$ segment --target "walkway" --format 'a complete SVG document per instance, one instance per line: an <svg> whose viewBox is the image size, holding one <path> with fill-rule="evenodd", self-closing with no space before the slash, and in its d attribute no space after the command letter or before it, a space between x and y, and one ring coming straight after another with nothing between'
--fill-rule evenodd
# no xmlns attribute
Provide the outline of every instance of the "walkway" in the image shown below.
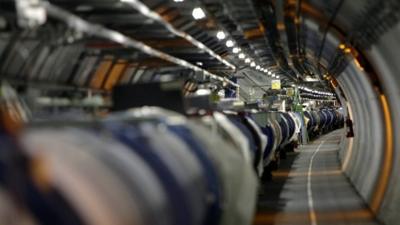
<svg viewBox="0 0 400 225"><path fill-rule="evenodd" d="M341 171L338 156L339 143L341 130L337 130L322 137L292 153L282 163L279 170L273 173L273 180L263 184L259 201L258 210L254 224L259 225L275 224L280 225L371 225L378 224L365 204Z"/></svg>

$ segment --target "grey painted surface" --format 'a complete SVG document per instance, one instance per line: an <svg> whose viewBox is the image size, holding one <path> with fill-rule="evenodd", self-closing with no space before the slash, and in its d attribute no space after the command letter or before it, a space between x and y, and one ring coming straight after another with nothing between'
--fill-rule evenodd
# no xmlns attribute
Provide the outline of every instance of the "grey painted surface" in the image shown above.
<svg viewBox="0 0 400 225"><path fill-rule="evenodd" d="M258 212L255 223L256 225L267 224L291 225L296 224L311 224L310 218L309 197L307 193L307 183L309 178L316 219L316 224L333 224L337 225L348 224L373 225L378 223L362 198L354 188L351 183L344 174L340 171L341 167L338 156L341 138L343 130L337 130L309 144L304 146L297 152L291 155L274 175L273 180L262 185L262 194L259 201ZM313 160L312 171L310 179L308 175L309 166L312 156L319 146L319 151L315 156ZM289 171L287 176L283 175Z"/></svg>
<svg viewBox="0 0 400 225"><path fill-rule="evenodd" d="M380 103L376 92L367 78L366 74L356 68L355 64L350 64L344 73L339 77L339 81L350 103L353 116L353 123L355 136L353 140L353 146L351 156L349 160L348 166L345 171L359 192L367 202L371 201L375 190L375 186L378 181L380 169L382 165L384 146L384 123ZM343 153L344 156L348 153Z"/></svg>

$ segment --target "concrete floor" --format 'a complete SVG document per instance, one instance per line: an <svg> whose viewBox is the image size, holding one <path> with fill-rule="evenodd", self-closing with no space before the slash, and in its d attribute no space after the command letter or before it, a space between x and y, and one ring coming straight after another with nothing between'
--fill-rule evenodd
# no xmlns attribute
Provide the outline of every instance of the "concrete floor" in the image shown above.
<svg viewBox="0 0 400 225"><path fill-rule="evenodd" d="M326 225L370 225L379 224L341 170L338 155L339 145L341 130L338 130L323 136L309 144L304 146L292 153L289 153L287 159L283 160L278 171L273 172L273 180L262 183L259 199L257 214L255 218L254 225L261 225L273 224L282 225L301 225L306 224L317 225L321 224Z"/></svg>

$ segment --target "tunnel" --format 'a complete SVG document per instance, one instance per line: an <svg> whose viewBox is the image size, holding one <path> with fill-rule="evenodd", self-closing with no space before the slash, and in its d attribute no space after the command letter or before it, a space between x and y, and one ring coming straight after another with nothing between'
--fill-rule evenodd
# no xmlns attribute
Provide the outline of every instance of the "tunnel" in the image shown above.
<svg viewBox="0 0 400 225"><path fill-rule="evenodd" d="M400 75L400 0L91 0L0 0L0 224L53 224L211 225L380 224L393 225L400 224L400 161Z"/></svg>

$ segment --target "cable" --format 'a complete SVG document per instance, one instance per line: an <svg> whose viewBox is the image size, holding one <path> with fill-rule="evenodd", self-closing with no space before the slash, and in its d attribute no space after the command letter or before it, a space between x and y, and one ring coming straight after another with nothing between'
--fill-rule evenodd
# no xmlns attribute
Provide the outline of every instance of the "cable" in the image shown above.
<svg viewBox="0 0 400 225"><path fill-rule="evenodd" d="M323 79L321 72L320 60L321 60L322 53L326 40L327 33L333 23L333 22L336 18L336 17L342 6L344 2L344 0L340 0L340 1L336 7L324 31L323 38L321 42L320 48L319 49L317 61L318 63L318 74L321 80Z"/></svg>

